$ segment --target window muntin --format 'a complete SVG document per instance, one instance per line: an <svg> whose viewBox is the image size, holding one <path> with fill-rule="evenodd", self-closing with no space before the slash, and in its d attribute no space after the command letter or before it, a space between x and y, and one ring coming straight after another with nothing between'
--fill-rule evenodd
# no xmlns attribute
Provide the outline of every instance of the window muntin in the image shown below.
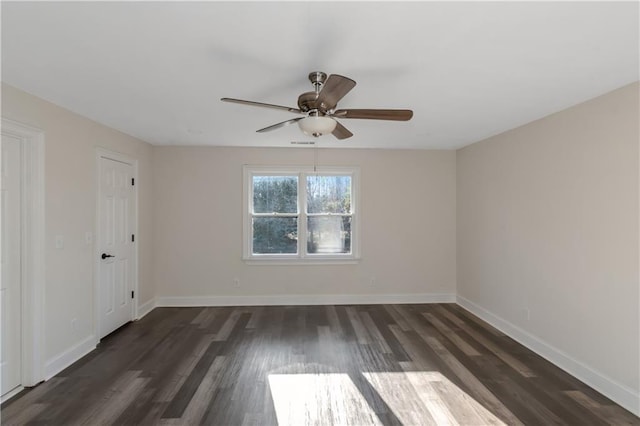
<svg viewBox="0 0 640 426"><path fill-rule="evenodd" d="M316 171L300 168L276 168L253 166L245 166L245 188L247 192L245 207L245 219L244 258L248 260L309 260L313 261L328 260L350 260L357 259L357 245L354 238L357 234L356 204L358 170L354 168L328 168Z"/></svg>

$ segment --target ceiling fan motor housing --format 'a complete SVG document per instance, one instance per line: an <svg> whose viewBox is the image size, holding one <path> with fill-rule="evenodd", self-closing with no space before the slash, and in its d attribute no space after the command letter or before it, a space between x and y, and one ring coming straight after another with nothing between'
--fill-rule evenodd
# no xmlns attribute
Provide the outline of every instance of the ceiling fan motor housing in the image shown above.
<svg viewBox="0 0 640 426"><path fill-rule="evenodd" d="M326 111L322 111L317 104L318 93L314 92L305 92L299 96L298 101L298 106L301 111L306 112L313 111L315 110L321 112L323 116Z"/></svg>
<svg viewBox="0 0 640 426"><path fill-rule="evenodd" d="M297 122L302 132L310 136L317 137L333 132L337 124L335 120L326 116L327 108L323 102L319 102L319 94L328 76L323 72L311 72L308 77L316 90L312 92L306 92L300 95L298 99L298 106L301 111L307 113L307 117Z"/></svg>
<svg viewBox="0 0 640 426"><path fill-rule="evenodd" d="M306 92L300 95L298 99L298 107L302 112L316 111L318 116L325 116L327 111L327 106L323 103L318 104L318 100L319 94L327 78L327 73L319 71L309 73L308 78L314 87L315 90L311 92Z"/></svg>

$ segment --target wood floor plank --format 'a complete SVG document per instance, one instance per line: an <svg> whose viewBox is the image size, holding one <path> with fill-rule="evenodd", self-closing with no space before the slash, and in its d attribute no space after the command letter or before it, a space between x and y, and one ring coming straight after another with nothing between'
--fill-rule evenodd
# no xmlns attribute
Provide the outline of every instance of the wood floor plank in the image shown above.
<svg viewBox="0 0 640 426"><path fill-rule="evenodd" d="M216 312L211 308L204 308L206 309L202 309L200 313L191 321L191 324L195 325L199 325L208 317L214 314Z"/></svg>
<svg viewBox="0 0 640 426"><path fill-rule="evenodd" d="M483 336L458 318L453 314L441 307L440 306L440 311L450 319L454 318L459 328L465 332L475 340L493 353L508 365L525 377L535 377L535 374L523 363L508 353L501 349L498 345L493 343L487 338Z"/></svg>
<svg viewBox="0 0 640 426"><path fill-rule="evenodd" d="M356 311L356 307L346 307L346 311L354 331L357 338L358 343L364 345L371 343L372 339L367 331L360 318Z"/></svg>
<svg viewBox="0 0 640 426"><path fill-rule="evenodd" d="M335 308L343 333L343 337L346 342L355 341L357 337L351 322L347 313L346 306L337 306Z"/></svg>
<svg viewBox="0 0 640 426"><path fill-rule="evenodd" d="M2 417L2 425L22 425L26 424L36 417L39 414L48 408L50 404L37 403L33 403L28 405L22 410L14 412L12 416Z"/></svg>
<svg viewBox="0 0 640 426"><path fill-rule="evenodd" d="M392 318L397 326L404 332L411 331L412 329L394 307L393 305L384 305L385 310Z"/></svg>
<svg viewBox="0 0 640 426"><path fill-rule="evenodd" d="M243 312L239 309L235 309L224 323L220 329L217 333L214 339L216 341L224 341L228 339L238 320Z"/></svg>
<svg viewBox="0 0 640 426"><path fill-rule="evenodd" d="M449 425L454 426L467 424L464 421L460 424L447 406L443 398L437 393L432 384L433 380L433 376L441 373L433 372L420 372L416 373L419 369L411 362L402 362L401 366L405 372L405 378L410 383L435 422L436 425Z"/></svg>
<svg viewBox="0 0 640 426"><path fill-rule="evenodd" d="M386 310L382 307L378 306L370 315L373 322L376 325L379 332L389 348L390 348L396 362L405 362L410 360L406 352L390 328L390 325L396 324Z"/></svg>
<svg viewBox="0 0 640 426"><path fill-rule="evenodd" d="M374 342L377 344L382 352L388 354L392 354L393 352L388 344L386 340L372 319L368 312L361 312L360 316L362 323Z"/></svg>
<svg viewBox="0 0 640 426"><path fill-rule="evenodd" d="M28 410L31 405L37 404L40 400L44 399L47 394L55 391L57 387L65 382L67 378L59 377L55 377L43 383L29 391L25 391L9 400L7 403L3 404L0 410L0 416L1 424L18 423L14 420L23 412Z"/></svg>
<svg viewBox="0 0 640 426"><path fill-rule="evenodd" d="M404 373L393 373L367 372L362 374L385 402L389 408L402 424L413 424L436 425L438 424L437 420L431 415L431 411L421 398L413 384Z"/></svg>
<svg viewBox="0 0 640 426"><path fill-rule="evenodd" d="M526 424L534 424L557 425L563 424L559 416L533 396L530 386L521 386L517 379L520 376L504 374L504 365L494 358L486 356L475 360L476 365L475 372L482 371L483 381L489 390L502 401L508 401L511 411L522 421Z"/></svg>
<svg viewBox="0 0 640 426"><path fill-rule="evenodd" d="M246 326L246 328L251 328L249 329L257 328L260 323L262 314L263 314L265 308L261 306L259 307L255 307L250 310L251 316L250 320L249 321Z"/></svg>
<svg viewBox="0 0 640 426"><path fill-rule="evenodd" d="M461 350L468 356L479 356L481 355L472 345L456 334L456 333L430 313L424 313L423 316L433 324L435 328L452 341Z"/></svg>
<svg viewBox="0 0 640 426"><path fill-rule="evenodd" d="M155 396L154 402L167 402L171 401L182 386L204 354L213 341L215 335L207 334L200 338L199 342L195 347L192 352L188 353L179 360L177 371Z"/></svg>
<svg viewBox="0 0 640 426"><path fill-rule="evenodd" d="M327 314L327 316L331 330L339 335L343 335L343 331L335 306L329 305L325 307Z"/></svg>
<svg viewBox="0 0 640 426"><path fill-rule="evenodd" d="M123 388L116 391L112 398L109 399L108 402L102 405L80 424L85 425L109 425L132 403L143 390L145 386L150 380L149 378L136 378Z"/></svg>
<svg viewBox="0 0 640 426"><path fill-rule="evenodd" d="M463 317L466 324L475 326L481 329L486 332L498 337L502 337L506 335L485 321L474 315L460 306L453 304L442 304L443 307L450 310Z"/></svg>
<svg viewBox="0 0 640 426"><path fill-rule="evenodd" d="M199 386L210 366L222 350L222 346L220 342L212 341L191 371L171 400L162 416L164 418L181 418L186 408Z"/></svg>
<svg viewBox="0 0 640 426"><path fill-rule="evenodd" d="M145 387L127 406L116 419L112 419L112 424L121 425L142 425L155 424L159 422L165 404L151 402L158 388L151 384L153 378L149 378L149 382L145 386Z"/></svg>
<svg viewBox="0 0 640 426"><path fill-rule="evenodd" d="M212 399L217 389L217 383L220 378L220 372L224 367L227 359L223 356L217 356L209 368L199 385L196 391L190 400L181 418L184 424L191 425L199 424L202 418L209 407L209 403Z"/></svg>
<svg viewBox="0 0 640 426"><path fill-rule="evenodd" d="M410 313L405 307L395 307L398 311L412 328L417 331L419 336L431 347L442 360L473 392L473 397L479 401L483 406L488 407L490 411L509 424L514 425L522 424L518 418L500 401L496 398L494 394L481 382L456 358L452 355L438 339L429 335L425 332L423 327Z"/></svg>
<svg viewBox="0 0 640 426"><path fill-rule="evenodd" d="M476 424L487 425L504 425L506 424L489 410L480 404L466 393L461 391L450 382L444 381L434 381L433 386L436 393L449 409L456 422L463 425L472 425Z"/></svg>
<svg viewBox="0 0 640 426"><path fill-rule="evenodd" d="M605 423L615 425L625 425L638 424L636 418L628 413L618 410L613 405L603 405L590 398L581 391L573 390L564 392L595 416L604 421Z"/></svg>
<svg viewBox="0 0 640 426"><path fill-rule="evenodd" d="M0 422L4 425L74 425L78 424L151 425L331 425L488 425L493 424L640 425L639 418L455 304L375 305L157 308L138 322L130 323L102 340L97 349L52 379L9 400L0 406Z"/></svg>
<svg viewBox="0 0 640 426"><path fill-rule="evenodd" d="M116 418L125 410L127 406L138 394L149 380L148 378L139 378L140 370L130 370L122 374L110 389L106 392L101 400L87 406L82 414L73 423L79 425L89 425L93 424L100 425L110 424Z"/></svg>

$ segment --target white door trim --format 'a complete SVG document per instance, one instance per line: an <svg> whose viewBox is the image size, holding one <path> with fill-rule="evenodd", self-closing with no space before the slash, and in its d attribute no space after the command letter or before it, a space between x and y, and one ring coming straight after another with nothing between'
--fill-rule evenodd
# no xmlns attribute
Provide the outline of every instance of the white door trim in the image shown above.
<svg viewBox="0 0 640 426"><path fill-rule="evenodd" d="M23 147L22 181L23 187L22 213L23 217L22 248L22 320L22 386L33 386L44 380L44 315L45 293L45 217L44 213L45 199L44 130L2 117L1 133L21 140Z"/></svg>
<svg viewBox="0 0 640 426"><path fill-rule="evenodd" d="M101 169L101 159L104 158L128 164L132 166L135 183L134 198L134 233L136 236L136 243L134 247L134 275L132 286L135 296L132 303L132 319L138 318L138 302L139 298L138 285L139 278L138 275L139 268L138 264L139 256L138 249L139 245L138 228L138 160L127 155L113 151L98 147L96 150L96 178L95 182L96 204L95 240L94 251L94 333L96 346L100 340L100 279L99 274L100 270L101 238L99 230L100 222L100 205L101 187L100 183Z"/></svg>

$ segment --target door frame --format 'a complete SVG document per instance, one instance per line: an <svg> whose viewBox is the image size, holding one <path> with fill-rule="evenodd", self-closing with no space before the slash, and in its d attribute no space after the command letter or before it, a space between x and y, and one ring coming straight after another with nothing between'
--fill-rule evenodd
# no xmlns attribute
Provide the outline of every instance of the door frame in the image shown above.
<svg viewBox="0 0 640 426"><path fill-rule="evenodd" d="M21 141L23 150L22 167L22 199L21 212L22 219L21 246L21 285L22 301L21 312L22 336L21 359L22 363L21 380L21 387L34 386L44 379L44 316L45 294L45 157L44 130L2 117L1 122L1 134L16 138Z"/></svg>
<svg viewBox="0 0 640 426"><path fill-rule="evenodd" d="M138 160L125 154L109 150L101 147L96 147L96 178L95 182L96 206L96 210L94 257L94 333L96 346L100 341L100 328L101 322L100 309L101 305L100 294L100 261L101 245L100 224L101 214L100 209L101 187L100 183L102 170L101 165L102 158L131 165L133 170L133 179L135 180L134 191L134 215L133 232L137 237L135 243L133 254L134 269L131 290L135 292L132 301L131 319L134 320L138 318L138 307L139 293L138 289L139 273L139 251L138 224L139 220L138 193Z"/></svg>

